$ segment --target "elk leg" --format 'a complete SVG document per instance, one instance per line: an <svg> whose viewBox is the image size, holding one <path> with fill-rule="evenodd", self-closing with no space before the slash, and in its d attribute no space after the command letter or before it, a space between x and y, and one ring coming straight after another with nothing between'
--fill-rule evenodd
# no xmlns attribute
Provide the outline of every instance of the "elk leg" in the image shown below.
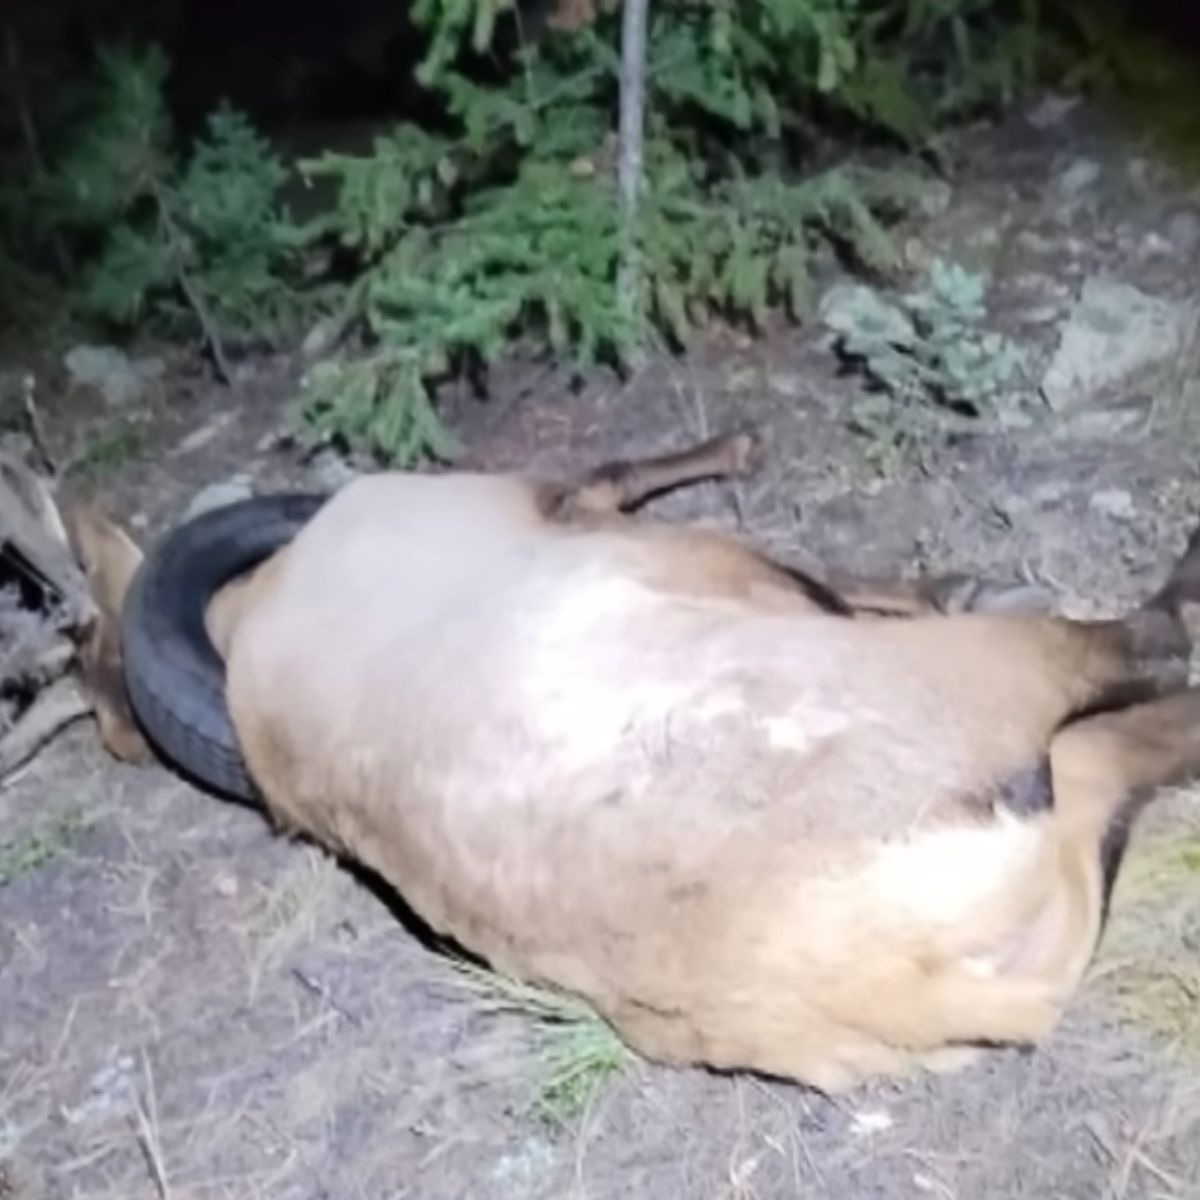
<svg viewBox="0 0 1200 1200"><path fill-rule="evenodd" d="M1053 833L1057 866L1033 915L985 953L953 957L912 987L913 1004L883 1008L869 1030L886 1040L919 1051L935 1050L947 1042L1036 1042L1051 1029L1093 957L1107 914L1109 899L1133 821L1159 787L1200 776L1200 688L1193 688L1119 711L1086 718L1067 726L1051 742L1051 756L1054 794ZM997 897L997 905L1019 907L1025 880L1009 895Z"/></svg>
<svg viewBox="0 0 1200 1200"><path fill-rule="evenodd" d="M896 617L910 617L978 612L1024 614L1048 613L1053 607L1053 596L1044 589L1032 584L999 581L957 573L924 577L913 580L895 579L878 579L837 572L826 574L825 585L857 614Z"/></svg>
<svg viewBox="0 0 1200 1200"><path fill-rule="evenodd" d="M1134 821L1160 787L1187 782L1200 775L1200 686L1114 712L1106 712L1072 722L1057 735L1051 747L1056 819L1061 822L1068 838L1079 840L1098 858L1102 869L1105 906L1114 883Z"/></svg>
<svg viewBox="0 0 1200 1200"><path fill-rule="evenodd" d="M1200 530L1195 531L1164 585L1140 606L1118 619L1083 621L1052 615L1004 621L996 632L1019 653L1033 652L1044 668L1046 678L1052 678L1061 686L1066 704L1063 718L1077 720L1106 711L1112 712L1185 690L1193 641L1180 613L1184 602L1200 602Z"/></svg>
<svg viewBox="0 0 1200 1200"><path fill-rule="evenodd" d="M614 461L593 469L573 484L552 486L545 491L543 502L548 512L556 516L568 516L580 513L613 513L633 507L653 494L705 479L745 475L757 466L761 447L755 434L744 431L722 435L679 452L647 459Z"/></svg>
<svg viewBox="0 0 1200 1200"><path fill-rule="evenodd" d="M1158 681L1158 692L1179 690L1186 684L1192 645L1191 636L1182 616L1182 605L1200 602L1200 526L1191 535L1183 553L1176 562L1163 586L1121 621L1093 623L1093 627L1111 625L1122 628L1126 651L1137 664L1141 675L1152 677ZM1136 692L1129 699L1148 697Z"/></svg>
<svg viewBox="0 0 1200 1200"><path fill-rule="evenodd" d="M1200 688L1193 688L1117 712L1091 716L1066 726L1051 742L1054 801L1053 819L1059 865L1049 890L1035 917L993 950L990 977L1000 998L1013 985L1041 981L1064 1001L1082 977L1092 959L1108 917L1111 896L1134 821L1160 787L1200 776Z"/></svg>

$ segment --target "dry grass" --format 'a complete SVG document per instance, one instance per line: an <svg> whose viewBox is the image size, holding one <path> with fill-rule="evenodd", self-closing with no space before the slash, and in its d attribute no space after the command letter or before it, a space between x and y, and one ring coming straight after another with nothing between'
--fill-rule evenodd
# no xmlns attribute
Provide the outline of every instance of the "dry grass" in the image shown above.
<svg viewBox="0 0 1200 1200"><path fill-rule="evenodd" d="M459 959L450 959L453 968L446 982L480 1014L492 1019L514 1016L520 1019L529 1039L523 1047L505 1043L496 1073L517 1076L527 1073L532 1056L536 1078L532 1109L538 1114L565 1125L584 1114L606 1082L632 1065L637 1057L590 1007L575 998L525 983Z"/></svg>
<svg viewBox="0 0 1200 1200"><path fill-rule="evenodd" d="M264 975L278 968L299 946L316 938L336 913L343 886L343 878L335 861L319 849L305 846L296 862L269 886L259 888L251 904L245 926L245 933L249 951L249 998L251 1002L257 997Z"/></svg>
<svg viewBox="0 0 1200 1200"><path fill-rule="evenodd" d="M1093 982L1125 1018L1145 1028L1174 1048L1200 1059L1200 805L1196 794L1182 796L1187 812L1173 827L1149 831L1133 844L1114 893L1111 922L1093 972Z"/></svg>

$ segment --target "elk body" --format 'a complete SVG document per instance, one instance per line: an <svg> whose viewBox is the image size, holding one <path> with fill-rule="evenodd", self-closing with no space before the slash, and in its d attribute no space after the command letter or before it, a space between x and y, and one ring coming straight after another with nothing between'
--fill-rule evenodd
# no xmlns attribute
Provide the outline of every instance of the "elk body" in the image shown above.
<svg viewBox="0 0 1200 1200"><path fill-rule="evenodd" d="M632 517L625 510L656 489L747 468L755 443L739 434L666 459L610 466L569 484L484 474L381 474L357 480L331 498L263 497L204 516L174 532L139 566L124 602L122 647L129 700L150 742L177 767L215 789L261 803L277 822L373 869L431 926L508 973L584 996L630 1044L655 1060L760 1070L834 1091L869 1076L961 1061L966 1046L1035 1041L1052 1028L1093 956L1129 820L1155 787L1200 771L1200 690L1185 687L1188 640L1178 609L1200 583L1200 539L1195 539L1163 589L1123 620L1084 622L1017 610L1016 594L955 579L889 586L806 580L731 537Z"/></svg>

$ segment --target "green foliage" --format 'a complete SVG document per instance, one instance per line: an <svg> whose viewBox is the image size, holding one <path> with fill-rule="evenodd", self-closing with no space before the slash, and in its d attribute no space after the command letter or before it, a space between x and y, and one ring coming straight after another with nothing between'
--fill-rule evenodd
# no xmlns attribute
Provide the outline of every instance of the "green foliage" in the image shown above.
<svg viewBox="0 0 1200 1200"><path fill-rule="evenodd" d="M570 1124L584 1114L602 1088L635 1064L638 1059L604 1020L583 1001L565 994L532 985L456 957L449 959L453 973L446 980L480 1015L490 1019L515 1016L525 1023L533 1058L530 1064L527 1054L511 1053L505 1065L512 1076L534 1074L533 1113L558 1124Z"/></svg>
<svg viewBox="0 0 1200 1200"><path fill-rule="evenodd" d="M503 59L501 82L484 85L466 66L494 44L495 31L512 16L507 0L422 0L414 14L430 36L420 78L441 96L453 125L443 134L401 125L365 156L327 155L302 167L336 184L337 210L309 233L334 236L357 255L362 274L357 295L367 355L328 363L311 375L302 408L313 430L403 460L447 445L431 400L439 379L456 370L478 374L516 337L578 364L626 361L653 328L680 345L714 316L759 327L776 307L801 320L811 307L813 261L827 244L875 274L897 266L886 224L920 200L920 177L910 174L827 169L806 175L791 167L818 122L833 119L919 147L950 118L1006 101L1031 82L1054 40L1035 0L666 0L651 7L648 54L650 116L638 218L631 234L643 285L633 312L618 304L614 286L621 253L611 142L616 113L619 15L604 15L572 33L551 34ZM912 344L871 361L893 371L900 391L943 391L942 402L985 403L992 366L1004 358L990 343L956 343L956 298L935 289L941 308L906 310ZM948 276L937 288L962 285Z"/></svg>
<svg viewBox="0 0 1200 1200"><path fill-rule="evenodd" d="M797 320L807 315L811 305L811 260L821 240L831 240L844 247L859 265L880 273L895 269L897 257L880 215L909 205L919 193L910 177L836 169L791 182L771 172L727 181L704 191L680 154L654 143L641 218L641 251L656 321L681 343L713 314L745 319L760 328L771 308L781 305Z"/></svg>
<svg viewBox="0 0 1200 1200"><path fill-rule="evenodd" d="M25 835L0 842L0 889L47 864L63 852L80 832L87 828L87 819L80 808L73 806L60 813L45 819L40 826Z"/></svg>
<svg viewBox="0 0 1200 1200"><path fill-rule="evenodd" d="M454 452L433 404L439 381L453 372L479 376L517 338L584 368L600 360L625 364L654 331L681 345L714 316L756 328L778 307L800 320L810 311L815 260L829 247L875 275L896 267L888 222L920 201L919 175L812 166L828 132L879 137L910 150L936 148L936 133L947 121L1014 98L1061 49L1063 22L1045 16L1050 0L659 0L651 6L647 64L649 113L644 177L636 223L619 229L613 146L618 99L619 7L570 32L545 31L529 44L514 0L418 0L412 15L428 39L417 77L442 104L445 120L432 129L400 124L363 155L328 154L299 165L303 174L334 185L334 208L302 229L290 225L278 202L285 166L242 116L220 107L194 147L178 147L164 98L168 64L158 51L104 50L95 94L40 192L45 227L68 233L80 280L76 305L85 312L125 326L148 317L200 321L207 334L279 337L342 289L304 277L314 247L357 273L342 299L359 342L309 372L300 407L317 437L340 439L397 462ZM926 330L917 340L937 357L933 367L909 349L903 355L963 397L978 379L980 366ZM630 247L641 271L635 304L618 303L616 279ZM942 311L906 314L910 323L951 328ZM909 390L934 386L911 365Z"/></svg>
<svg viewBox="0 0 1200 1200"><path fill-rule="evenodd" d="M316 364L306 376L303 414L311 430L322 440L335 438L371 448L392 462L409 463L428 453L448 458L457 447L436 414L427 380L441 373L442 366L422 346L411 352L387 347L349 361L330 360Z"/></svg>
<svg viewBox="0 0 1200 1200"><path fill-rule="evenodd" d="M221 336L274 337L289 329L311 299L299 299L289 284L298 256L298 241L279 207L278 194L286 176L284 165L244 116L222 105L210 116L207 131L181 163L177 158L164 94L168 63L157 49L137 51L110 48L100 51L92 101L41 186L44 224L70 234L81 275L75 305L83 315L125 327L151 314L195 321L203 311Z"/></svg>
<svg viewBox="0 0 1200 1200"><path fill-rule="evenodd" d="M612 178L596 176L573 160L528 156L511 182L457 193L454 156L425 137L389 138L369 161L325 160L318 167L343 178L340 220L344 241L365 251L361 314L380 350L363 359L327 364L310 378L305 411L316 433L370 447L392 460L404 461L433 446L436 424L427 383L457 366L484 366L502 354L514 336L532 335L552 352L584 368L603 360L625 361L636 348L649 318L681 344L714 313L762 324L770 307L780 302L798 316L808 310L813 242L824 233L846 243L861 262L880 268L894 262L890 242L873 209L871 191L845 172L834 171L791 184L774 175L733 180L706 191L683 156L662 139L651 142L638 238L648 288L644 313L624 312L613 287L621 248ZM881 187L880 206L901 194ZM450 207L453 218L434 218Z"/></svg>
<svg viewBox="0 0 1200 1200"><path fill-rule="evenodd" d="M87 113L69 139L43 189L47 192L49 220L68 228L93 231L122 220L134 202L159 186L175 169L170 153L171 125L163 94L169 65L158 48L135 51L125 47L103 47L97 53L97 72Z"/></svg>
<svg viewBox="0 0 1200 1200"><path fill-rule="evenodd" d="M822 302L822 316L844 358L864 371L874 390L858 404L854 417L879 448L896 449L899 440L912 440L929 422L929 408L938 407L978 414L996 409L1008 389L1020 381L1025 357L1016 343L986 328L985 279L957 264L934 261L923 285L893 302L876 290L862 285L844 285L831 289Z"/></svg>

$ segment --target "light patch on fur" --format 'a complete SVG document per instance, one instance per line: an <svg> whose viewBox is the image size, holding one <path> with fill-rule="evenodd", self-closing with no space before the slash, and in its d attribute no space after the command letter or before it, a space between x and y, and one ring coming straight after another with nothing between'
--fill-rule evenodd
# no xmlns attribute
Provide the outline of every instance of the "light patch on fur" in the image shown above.
<svg viewBox="0 0 1200 1200"><path fill-rule="evenodd" d="M990 956L968 955L960 959L961 966L970 974L978 978L994 978L997 973L997 965L995 959Z"/></svg>
<svg viewBox="0 0 1200 1200"><path fill-rule="evenodd" d="M725 717L736 716L745 712L746 708L745 700L740 690L729 688L712 693L702 699L689 711L689 718L694 721L711 722Z"/></svg>
<svg viewBox="0 0 1200 1200"><path fill-rule="evenodd" d="M946 928L970 920L1040 872L1044 874L1051 848L1048 829L1041 821L997 820L986 824L925 830L905 840L879 846L863 880L864 890L884 909L892 909L899 920Z"/></svg>
<svg viewBox="0 0 1200 1200"><path fill-rule="evenodd" d="M794 708L785 714L763 718L760 723L765 730L768 745L773 749L806 753L812 750L817 743L839 735L847 730L851 723L847 715L841 712L824 709L806 709L799 711Z"/></svg>
<svg viewBox="0 0 1200 1200"><path fill-rule="evenodd" d="M571 591L550 615L541 614L536 647L524 679L529 698L524 707L536 720L540 742L554 746L561 766L569 770L587 768L610 757L622 742L649 727L662 729L696 692L694 681L678 678L654 678L640 672L624 671L611 658L619 643L612 633L619 626L651 627L659 598L645 586L617 576L603 575L593 579L573 581Z"/></svg>
<svg viewBox="0 0 1200 1200"><path fill-rule="evenodd" d="M613 657L623 649L621 630L633 627L652 631L672 605L659 592L619 575L599 574L591 578L573 580L570 592L548 613L541 613L535 651L522 678L528 697L522 708L535 717L539 740L554 747L559 764L566 769L586 768L611 759L621 746L641 746L640 755L668 754L677 736L691 740L703 727L745 715L749 704L742 686L728 677L730 663L715 655L706 662L691 657L673 670L646 667L638 658L636 644L627 647L622 658Z"/></svg>

